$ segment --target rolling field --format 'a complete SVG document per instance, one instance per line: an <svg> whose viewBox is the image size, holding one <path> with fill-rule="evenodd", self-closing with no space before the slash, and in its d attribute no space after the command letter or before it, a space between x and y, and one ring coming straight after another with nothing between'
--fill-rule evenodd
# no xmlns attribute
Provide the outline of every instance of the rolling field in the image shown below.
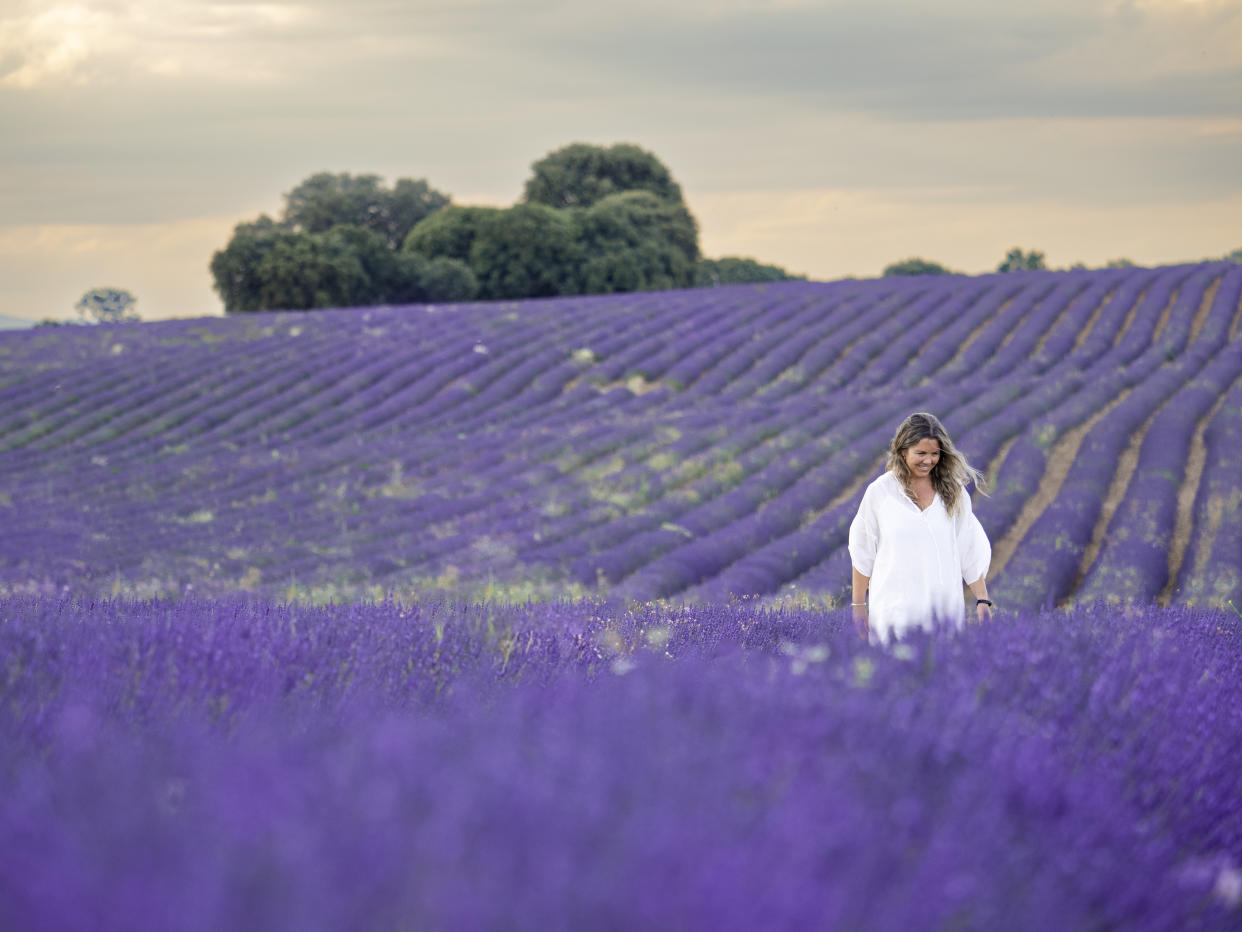
<svg viewBox="0 0 1242 932"><path fill-rule="evenodd" d="M1162 268L804 283L496 304L361 309L0 334L0 590L12 594L79 593L139 597L234 593L319 602L444 593L515 599L585 595L712 601L748 596L832 606L849 583L846 527L896 425L911 410L933 410L994 488L974 506L995 547L990 586L1006 608L1062 606L1099 599L1222 607L1242 594L1242 486L1234 454L1242 436L1242 266L1221 263Z"/></svg>
<svg viewBox="0 0 1242 932"><path fill-rule="evenodd" d="M1242 915L1242 617L1242 472L1242 265L773 285L507 304L359 309L0 334L0 928L28 930L646 929L1235 930ZM885 648L859 639L845 608L847 526L899 420L919 408L936 411L994 488L974 506L996 549L989 586L1000 606L993 623L914 633Z"/></svg>

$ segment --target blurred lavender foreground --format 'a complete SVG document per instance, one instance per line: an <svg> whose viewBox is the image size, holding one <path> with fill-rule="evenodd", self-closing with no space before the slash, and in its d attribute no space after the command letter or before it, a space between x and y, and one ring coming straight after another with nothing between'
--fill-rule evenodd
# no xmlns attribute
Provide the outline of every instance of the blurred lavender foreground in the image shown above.
<svg viewBox="0 0 1242 932"><path fill-rule="evenodd" d="M413 929L1237 929L1242 921L1242 813L1238 777L1242 735L1242 631L1237 616L1185 608L1129 612L1103 608L1004 617L959 635L922 635L885 652L859 642L844 615L734 603L703 606L580 601L506 607L481 603L315 607L234 601L98 602L15 596L0 602L0 928L28 930Z"/></svg>

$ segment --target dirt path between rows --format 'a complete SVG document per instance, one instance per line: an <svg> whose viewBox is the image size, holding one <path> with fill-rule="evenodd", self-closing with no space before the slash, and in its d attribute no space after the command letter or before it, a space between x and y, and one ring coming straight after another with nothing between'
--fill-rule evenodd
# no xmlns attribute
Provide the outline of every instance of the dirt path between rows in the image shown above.
<svg viewBox="0 0 1242 932"><path fill-rule="evenodd" d="M1014 524L993 547L993 556L988 575L993 576L1001 571L1012 556L1023 538L1044 511L1057 497L1081 445L1087 434L1098 422L1126 398L1133 389L1127 388L1082 424L1066 432L1049 453L1048 464L1035 495L1028 499Z"/></svg>
<svg viewBox="0 0 1242 932"><path fill-rule="evenodd" d="M1170 546L1168 580L1157 600L1160 605L1168 606L1172 599L1194 528L1194 507L1206 462L1207 452L1205 437L1206 429L1229 394L1226 390L1197 425L1192 440L1185 475L1178 492L1177 515L1173 537ZM1200 533L1199 564L1208 558L1221 522L1220 514L1213 515L1209 514L1208 526Z"/></svg>
<svg viewBox="0 0 1242 932"><path fill-rule="evenodd" d="M1066 597L1058 607L1063 607L1073 600L1087 574L1101 551L1107 531L1115 514L1123 499L1136 469L1143 440L1151 424L1161 409L1157 408L1131 436L1126 449L1119 458L1117 467L1109 486L1093 529L1091 538L1082 556L1073 582Z"/></svg>

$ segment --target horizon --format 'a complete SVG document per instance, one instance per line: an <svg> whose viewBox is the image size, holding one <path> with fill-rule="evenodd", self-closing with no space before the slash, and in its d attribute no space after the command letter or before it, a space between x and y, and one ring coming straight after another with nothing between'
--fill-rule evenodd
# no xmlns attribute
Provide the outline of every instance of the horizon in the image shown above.
<svg viewBox="0 0 1242 932"><path fill-rule="evenodd" d="M58 319L52 318L30 319L0 313L0 333L32 328L40 325L57 324L78 327L109 326L209 319L244 319L260 314L290 315L352 310L439 307L471 307L488 304L508 307L516 301L523 303L570 302L587 297L621 297L635 292L615 292L559 295L521 298L477 298L440 302L415 301L398 303L386 302L371 305L329 306L300 309L272 308L244 311L210 313L199 315L173 315L162 317L120 321L94 321L75 316ZM1152 272L1176 268L1219 263L1238 263L1237 259L1226 257L1208 257L1178 262L1145 264L1137 262L1127 266L1072 266L1014 270L1006 272L994 269L971 272L950 269L942 273L929 273L918 276L900 275L896 279L960 277L979 278L987 276L1071 274L1116 271L1126 268ZM868 282L886 279L882 274L865 276L843 276L833 279L793 278L782 281L729 283L713 286L692 286L674 289L655 289L645 293L650 294L727 288L764 290L775 286L799 284L831 285L848 282Z"/></svg>

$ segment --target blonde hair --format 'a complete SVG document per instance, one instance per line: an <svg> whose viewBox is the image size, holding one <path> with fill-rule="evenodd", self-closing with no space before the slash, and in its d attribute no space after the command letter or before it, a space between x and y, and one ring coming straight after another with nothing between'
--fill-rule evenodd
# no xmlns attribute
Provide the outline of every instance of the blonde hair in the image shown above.
<svg viewBox="0 0 1242 932"><path fill-rule="evenodd" d="M917 499L911 487L912 476L905 459L905 451L925 439L935 439L939 444L941 456L929 475L934 489L938 493L950 514L957 509L964 486L973 483L978 490L986 494L986 480L982 473L970 465L964 456L954 446L947 432L939 420L930 413L920 412L909 415L899 426L890 445L887 466L901 483L907 494L917 505Z"/></svg>

